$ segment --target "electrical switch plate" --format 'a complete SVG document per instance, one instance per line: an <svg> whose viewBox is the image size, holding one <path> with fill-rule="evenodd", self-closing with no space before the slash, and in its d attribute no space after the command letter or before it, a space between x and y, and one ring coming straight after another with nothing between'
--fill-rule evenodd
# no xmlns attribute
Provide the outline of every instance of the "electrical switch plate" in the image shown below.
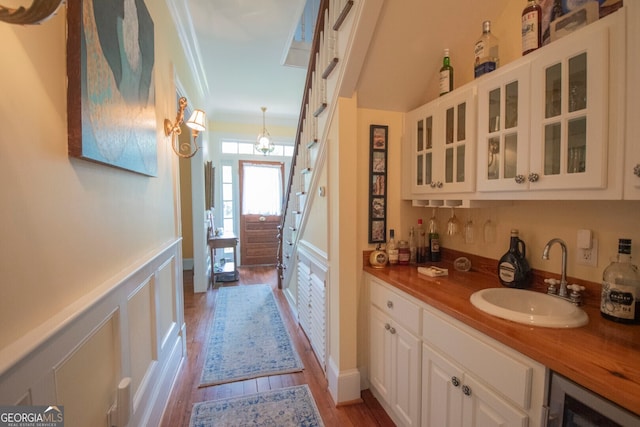
<svg viewBox="0 0 640 427"><path fill-rule="evenodd" d="M591 248L589 249L577 248L577 258L576 260L577 264L585 265L595 267L597 267L597 260L598 240L594 238L591 243Z"/></svg>

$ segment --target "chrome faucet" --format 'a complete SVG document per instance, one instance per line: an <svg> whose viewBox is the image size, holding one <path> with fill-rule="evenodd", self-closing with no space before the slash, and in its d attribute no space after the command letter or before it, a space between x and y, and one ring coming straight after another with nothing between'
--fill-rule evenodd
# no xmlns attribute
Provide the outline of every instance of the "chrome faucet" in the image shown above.
<svg viewBox="0 0 640 427"><path fill-rule="evenodd" d="M563 297L567 297L568 293L567 288L566 272L567 258L567 249L566 245L564 241L558 238L554 238L549 241L544 248L542 256L542 259L547 260L549 259L549 251L551 247L554 243L558 243L561 247L562 251L562 267L560 283L560 288L558 291L558 296Z"/></svg>

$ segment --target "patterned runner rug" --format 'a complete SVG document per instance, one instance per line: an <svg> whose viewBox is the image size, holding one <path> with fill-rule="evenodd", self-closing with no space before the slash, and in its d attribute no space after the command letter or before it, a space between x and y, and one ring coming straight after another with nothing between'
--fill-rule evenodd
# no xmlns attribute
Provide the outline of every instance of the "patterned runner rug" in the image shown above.
<svg viewBox="0 0 640 427"><path fill-rule="evenodd" d="M218 292L213 321L209 331L207 350L200 385L201 387L265 376L302 371L303 365L283 322L270 285L247 285L220 288Z"/></svg>
<svg viewBox="0 0 640 427"><path fill-rule="evenodd" d="M297 427L301 426L310 427L323 427L324 425L308 386L304 385L296 386L249 395L218 400L196 403L193 408L189 426L194 427L223 426L257 426Z"/></svg>

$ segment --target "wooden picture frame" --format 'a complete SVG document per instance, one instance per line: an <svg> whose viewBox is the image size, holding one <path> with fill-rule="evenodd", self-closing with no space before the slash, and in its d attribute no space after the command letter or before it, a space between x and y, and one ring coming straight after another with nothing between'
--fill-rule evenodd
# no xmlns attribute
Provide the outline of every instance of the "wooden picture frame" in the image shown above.
<svg viewBox="0 0 640 427"><path fill-rule="evenodd" d="M103 164L149 176L157 176L157 125L155 107L155 91L153 74L154 62L154 23L144 1L136 1L131 9L122 7L119 11L113 3L100 0L68 0L67 5L68 149L69 156Z"/></svg>
<svg viewBox="0 0 640 427"><path fill-rule="evenodd" d="M369 229L368 233L369 243L386 243L387 182L388 126L384 125L370 125L370 158L369 201Z"/></svg>

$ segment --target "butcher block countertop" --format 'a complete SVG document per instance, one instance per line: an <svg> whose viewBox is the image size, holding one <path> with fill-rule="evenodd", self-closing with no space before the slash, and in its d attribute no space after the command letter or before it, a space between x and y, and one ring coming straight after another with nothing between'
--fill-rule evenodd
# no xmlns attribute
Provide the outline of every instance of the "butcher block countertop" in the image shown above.
<svg viewBox="0 0 640 427"><path fill-rule="evenodd" d="M589 324L579 328L559 329L529 326L501 319L485 313L471 305L469 298L477 290L501 286L497 277L497 261L465 255L472 261L472 269L468 272L455 271L450 260L428 264L448 269L448 276L430 277L418 273L416 266L389 266L379 269L369 267L367 251L363 258L364 271L441 311L533 359L564 376L637 414L640 414L640 325L623 325L602 318L599 311L599 284L568 279L569 283L579 283L588 287L585 293L586 304L582 307L589 315ZM534 290L544 291L543 278L559 276L534 270ZM452 253L442 258L452 258L460 254Z"/></svg>

